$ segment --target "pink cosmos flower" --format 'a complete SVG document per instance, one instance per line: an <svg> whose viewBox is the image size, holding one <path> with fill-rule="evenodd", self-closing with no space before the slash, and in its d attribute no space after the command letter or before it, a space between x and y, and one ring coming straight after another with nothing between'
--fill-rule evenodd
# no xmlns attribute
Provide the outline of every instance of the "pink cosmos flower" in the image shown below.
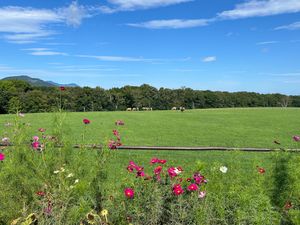
<svg viewBox="0 0 300 225"><path fill-rule="evenodd" d="M160 174L162 170L162 166L157 166L154 170L155 175L156 175Z"/></svg>
<svg viewBox="0 0 300 225"><path fill-rule="evenodd" d="M198 190L198 188L197 184L193 183L191 184L186 188L190 191L194 191Z"/></svg>
<svg viewBox="0 0 300 225"><path fill-rule="evenodd" d="M90 124L90 120L85 118L84 120L83 118L83 123L86 124Z"/></svg>
<svg viewBox="0 0 300 225"><path fill-rule="evenodd" d="M175 168L174 167L170 167L168 170L168 173L171 178L178 176L177 175L176 171L175 173Z"/></svg>
<svg viewBox="0 0 300 225"><path fill-rule="evenodd" d="M184 190L182 188L180 184L177 184L173 186L173 193L178 196L179 195L183 194Z"/></svg>
<svg viewBox="0 0 300 225"><path fill-rule="evenodd" d="M150 164L154 164L158 162L160 160L157 158L152 158L150 162Z"/></svg>
<svg viewBox="0 0 300 225"><path fill-rule="evenodd" d="M138 171L136 175L138 177L144 177L145 175L144 171Z"/></svg>
<svg viewBox="0 0 300 225"><path fill-rule="evenodd" d="M293 136L294 141L299 142L300 140L300 136Z"/></svg>
<svg viewBox="0 0 300 225"><path fill-rule="evenodd" d="M166 160L159 160L159 161L160 164L164 164L168 161Z"/></svg>
<svg viewBox="0 0 300 225"><path fill-rule="evenodd" d="M200 198L204 198L206 195L206 191L201 191L198 196Z"/></svg>
<svg viewBox="0 0 300 225"><path fill-rule="evenodd" d="M125 188L124 191L125 196L128 198L132 199L134 196L134 190L131 188Z"/></svg>
<svg viewBox="0 0 300 225"><path fill-rule="evenodd" d="M195 173L193 178L194 178L195 183L199 185L199 184L206 183L207 183L207 181L204 176L203 176L199 173Z"/></svg>
<svg viewBox="0 0 300 225"><path fill-rule="evenodd" d="M38 136L33 136L33 138L34 142L38 142L39 138Z"/></svg>
<svg viewBox="0 0 300 225"><path fill-rule="evenodd" d="M6 156L2 153L0 153L0 161L4 161L5 157Z"/></svg>
<svg viewBox="0 0 300 225"><path fill-rule="evenodd" d="M36 141L32 143L32 148L34 148L36 150L39 148L40 144L38 141Z"/></svg>

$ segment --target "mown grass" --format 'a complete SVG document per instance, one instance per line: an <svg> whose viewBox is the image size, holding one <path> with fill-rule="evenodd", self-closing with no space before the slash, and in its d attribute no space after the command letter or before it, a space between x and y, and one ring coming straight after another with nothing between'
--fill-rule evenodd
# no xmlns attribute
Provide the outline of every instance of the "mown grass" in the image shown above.
<svg viewBox="0 0 300 225"><path fill-rule="evenodd" d="M189 110L185 112L171 111L129 112L98 112L76 113L68 113L65 123L65 128L68 132L68 138L75 143L80 143L82 140L82 119L87 118L91 120L86 131L85 140L91 143L103 143L109 138L112 130L116 128L113 122L119 119L125 121L125 126L118 128L121 133L124 145L161 146L214 146L237 147L275 147L274 140L280 141L283 146L290 148L295 147L295 143L291 141L292 136L300 132L300 109L296 108L252 108L242 109L238 108L236 109L218 109L196 110ZM43 114L27 114L23 121L31 123L31 135L36 134L39 127L43 127L47 129L47 133L51 133L53 130L54 113L45 113ZM7 122L14 116L10 115L2 115L0 118L0 124Z"/></svg>
<svg viewBox="0 0 300 225"><path fill-rule="evenodd" d="M38 216L40 224L77 224L81 220L85 220L85 215L93 209L98 212L104 208L109 209L111 224L128 224L127 216L132 217L134 224L291 224L300 224L299 201L300 197L299 190L300 171L298 167L300 154L283 152L267 153L204 151L206 152L164 151L151 150L145 151L122 150L118 151L101 151L94 149L73 149L68 144L83 143L81 142L106 144L108 139L113 137L112 130L117 128L121 133L123 145L175 146L217 146L240 147L275 147L274 140L280 141L283 147L296 148L298 143L292 140L293 135L299 135L300 121L298 121L299 109L259 109L233 109L195 110L183 112L165 111L141 112L114 112L68 113L65 118L63 113L58 115L54 113L36 114L28 114L23 118L7 115L0 116L0 123L4 124L16 120L15 126L9 127L3 126L0 132L1 136L15 137L11 140L21 144L3 149L6 156L0 167L1 202L0 225L19 217L23 220L33 211ZM154 166L150 166L149 161L154 157L167 160L165 168L181 166L184 170L181 177L185 179L199 170L209 180L205 188L207 196L203 201L192 195L187 195L177 199L172 195L171 186L150 182L137 178L126 170L129 161L133 161L144 168L146 174L153 175ZM39 127L47 128L46 134L53 135L61 134L66 147L54 148L50 145L42 152L38 152L29 146L32 135L42 135L37 131ZM43 190L53 204L51 216L45 216L45 208L49 202L46 198L37 196L36 192ZM130 186L136 190L136 196L132 202L124 197L123 189ZM113 123L120 118L126 125L116 127ZM294 206L289 212L284 206L290 200ZM220 173L219 166L226 166L229 171L225 174ZM85 126L81 121L85 118L91 119L91 124ZM68 171L57 174L53 172L62 167ZM266 172L262 175L258 171L258 167L263 167ZM67 178L67 173L74 173L74 178ZM73 184L74 179L79 179L79 184ZM196 214L191 215L191 210L196 210ZM164 218L165 211L168 218ZM75 185L72 190L70 185Z"/></svg>

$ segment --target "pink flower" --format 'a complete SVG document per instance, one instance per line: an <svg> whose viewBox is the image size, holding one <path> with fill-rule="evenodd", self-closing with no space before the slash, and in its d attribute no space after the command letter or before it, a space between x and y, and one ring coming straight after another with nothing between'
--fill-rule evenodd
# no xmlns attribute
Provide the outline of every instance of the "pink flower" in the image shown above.
<svg viewBox="0 0 300 225"><path fill-rule="evenodd" d="M90 124L90 120L88 119L83 119L83 123L86 124Z"/></svg>
<svg viewBox="0 0 300 225"><path fill-rule="evenodd" d="M131 188L125 188L124 191L125 196L128 198L132 199L134 196L134 190Z"/></svg>
<svg viewBox="0 0 300 225"><path fill-rule="evenodd" d="M38 131L43 133L47 130L46 129L42 128L39 128Z"/></svg>
<svg viewBox="0 0 300 225"><path fill-rule="evenodd" d="M40 143L36 141L32 143L32 149L33 147L36 151L39 147L40 145Z"/></svg>
<svg viewBox="0 0 300 225"><path fill-rule="evenodd" d="M160 164L164 164L168 161L166 160L159 160L159 161Z"/></svg>
<svg viewBox="0 0 300 225"><path fill-rule="evenodd" d="M136 175L138 177L144 177L145 175L144 171L138 171Z"/></svg>
<svg viewBox="0 0 300 225"><path fill-rule="evenodd" d="M170 167L168 170L168 173L171 178L178 176L177 175L176 171L175 173L175 168L174 167Z"/></svg>
<svg viewBox="0 0 300 225"><path fill-rule="evenodd" d="M113 130L113 135L117 137L119 137L119 132L117 130Z"/></svg>
<svg viewBox="0 0 300 225"><path fill-rule="evenodd" d="M198 190L198 186L196 184L193 183L191 184L186 188L190 191L194 191Z"/></svg>
<svg viewBox="0 0 300 225"><path fill-rule="evenodd" d="M61 91L65 91L67 89L63 86L61 86L59 87Z"/></svg>
<svg viewBox="0 0 300 225"><path fill-rule="evenodd" d="M177 184L173 186L173 193L177 196L183 194L184 190L182 188L180 184Z"/></svg>
<svg viewBox="0 0 300 225"><path fill-rule="evenodd" d="M154 169L154 173L157 175L160 174L162 170L162 166L158 166Z"/></svg>
<svg viewBox="0 0 300 225"><path fill-rule="evenodd" d="M206 191L202 191L200 192L198 197L200 198L204 198L206 195Z"/></svg>
<svg viewBox="0 0 300 225"><path fill-rule="evenodd" d="M124 124L125 123L121 120L117 120L115 123L115 125L119 126L123 126Z"/></svg>
<svg viewBox="0 0 300 225"><path fill-rule="evenodd" d="M130 165L128 167L127 165L127 169L129 172L133 172L134 168Z"/></svg>
<svg viewBox="0 0 300 225"><path fill-rule="evenodd" d="M154 164L158 162L160 160L157 158L152 158L150 162L150 164Z"/></svg>
<svg viewBox="0 0 300 225"><path fill-rule="evenodd" d="M199 173L195 173L194 175L194 179L195 183L199 185L199 184L206 183L207 183L207 181L204 176L203 176Z"/></svg>
<svg viewBox="0 0 300 225"><path fill-rule="evenodd" d="M34 142L38 142L39 138L38 136L33 136L33 138Z"/></svg>
<svg viewBox="0 0 300 225"><path fill-rule="evenodd" d="M108 148L114 150L112 149L117 149L117 144L114 140L110 140L108 144Z"/></svg>
<svg viewBox="0 0 300 225"><path fill-rule="evenodd" d="M300 140L300 136L293 136L294 141L299 142Z"/></svg>
<svg viewBox="0 0 300 225"><path fill-rule="evenodd" d="M5 157L6 156L2 153L0 153L0 161L4 161Z"/></svg>

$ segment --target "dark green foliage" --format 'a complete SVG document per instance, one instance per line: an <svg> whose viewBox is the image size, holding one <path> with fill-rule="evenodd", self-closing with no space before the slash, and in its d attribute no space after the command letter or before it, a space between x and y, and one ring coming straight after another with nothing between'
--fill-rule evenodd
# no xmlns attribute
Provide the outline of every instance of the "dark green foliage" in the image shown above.
<svg viewBox="0 0 300 225"><path fill-rule="evenodd" d="M121 88L113 88L108 90L98 87L94 88L86 87L67 87L65 91L60 91L59 87L48 86L32 86L24 81L16 80L0 80L0 114L11 113L15 113L17 109L23 112L51 112L60 108L60 103L64 110L81 112L90 111L112 111L125 110L128 108L139 108L140 110L144 107L160 110L169 110L174 107L185 107L186 109L209 108L254 107L300 107L300 96L288 96L280 94L261 94L249 92L237 92L233 93L225 92L218 92L194 90L184 87L180 89L156 88L146 84L139 86L125 86Z"/></svg>

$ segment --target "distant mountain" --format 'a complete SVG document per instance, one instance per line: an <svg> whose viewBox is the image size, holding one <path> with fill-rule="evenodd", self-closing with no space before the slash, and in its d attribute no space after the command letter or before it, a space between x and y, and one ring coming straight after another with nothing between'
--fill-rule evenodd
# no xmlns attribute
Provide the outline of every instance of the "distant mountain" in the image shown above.
<svg viewBox="0 0 300 225"><path fill-rule="evenodd" d="M78 87L80 86L74 83L66 84L60 84L50 81L45 81L41 79L35 78L30 77L26 75L22 75L20 76L12 76L3 78L2 80L20 80L25 81L32 85L33 86L37 86L54 87L60 86L71 87Z"/></svg>

